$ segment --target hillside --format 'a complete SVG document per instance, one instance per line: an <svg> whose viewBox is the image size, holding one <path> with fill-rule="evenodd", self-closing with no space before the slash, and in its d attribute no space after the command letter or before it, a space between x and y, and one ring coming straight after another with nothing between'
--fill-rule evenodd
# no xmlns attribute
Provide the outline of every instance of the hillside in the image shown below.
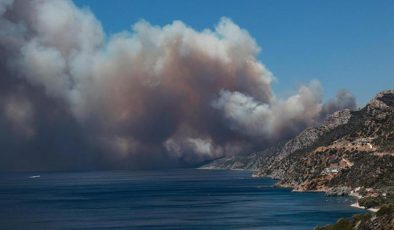
<svg viewBox="0 0 394 230"><path fill-rule="evenodd" d="M320 126L306 129L297 136L289 141L269 149L242 157L223 158L209 164L210 167L237 169L248 169L254 171L254 176L278 178L277 186L290 187L297 191L320 191L325 192L329 195L353 195L359 197L358 205L376 209L385 206L387 214L378 216L372 215L363 217L363 222L360 219L336 223L340 225L346 222L351 227L347 229L385 229L378 226L389 226L389 229L394 229L394 218L392 204L394 204L394 90L382 91L363 108L357 111L344 110L333 114ZM344 228L328 228L321 229L346 229Z"/></svg>
<svg viewBox="0 0 394 230"><path fill-rule="evenodd" d="M292 187L296 190L302 191L309 190L314 190L334 192L336 188L340 187L348 193L357 188L368 188L370 193L388 190L394 185L394 156L393 152L394 136L394 91L385 91L380 93L365 107L359 111L349 112L341 112L333 115L343 122L326 132L317 138L308 146L288 154L283 158L276 161L267 167L261 168L256 173L261 176L269 176L280 179L279 185Z"/></svg>
<svg viewBox="0 0 394 230"><path fill-rule="evenodd" d="M264 150L246 155L224 157L213 161L201 167L207 169L242 169L254 171L259 171L270 168L276 163L287 156L300 150L306 149L311 146L323 136L337 127L347 123L351 115L350 110L343 110L335 113L328 117L324 123L320 126L316 127L307 128L294 138L286 142L278 144Z"/></svg>

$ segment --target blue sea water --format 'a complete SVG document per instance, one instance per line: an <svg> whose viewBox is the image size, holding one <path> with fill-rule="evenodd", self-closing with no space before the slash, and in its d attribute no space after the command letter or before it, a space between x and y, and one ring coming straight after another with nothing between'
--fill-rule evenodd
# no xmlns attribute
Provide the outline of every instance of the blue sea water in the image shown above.
<svg viewBox="0 0 394 230"><path fill-rule="evenodd" d="M112 171L94 172L40 173L39 177L31 173L0 173L0 229L163 229L267 229L271 230L284 229L312 229L316 226L335 222L339 217L348 217L364 211L349 206L354 200L348 197L326 197L321 193L302 193L292 192L288 189L273 188L275 181L265 178L252 178L250 172L213 170L179 169L180 170L157 171Z"/></svg>

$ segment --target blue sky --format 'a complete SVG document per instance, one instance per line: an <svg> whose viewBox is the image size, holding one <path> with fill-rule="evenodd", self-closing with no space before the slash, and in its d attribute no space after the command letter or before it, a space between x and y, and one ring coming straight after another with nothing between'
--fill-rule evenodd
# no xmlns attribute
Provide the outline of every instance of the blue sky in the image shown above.
<svg viewBox="0 0 394 230"><path fill-rule="evenodd" d="M313 1L251 0L247 1L223 0L202 0L198 1L178 0L157 1L153 0L124 0L108 1L86 0L74 0L78 6L89 7L102 24L107 34L113 34L125 30L130 30L131 26L140 19L144 19L155 25L164 25L179 19L195 29L213 28L223 16L231 18L235 23L248 31L262 48L260 59L274 74L278 80L273 86L276 94L284 97L288 95L299 85L316 78L321 82L325 92L325 98L333 97L338 89L347 89L356 95L359 105L363 105L380 90L394 88L394 1L332 1Z"/></svg>

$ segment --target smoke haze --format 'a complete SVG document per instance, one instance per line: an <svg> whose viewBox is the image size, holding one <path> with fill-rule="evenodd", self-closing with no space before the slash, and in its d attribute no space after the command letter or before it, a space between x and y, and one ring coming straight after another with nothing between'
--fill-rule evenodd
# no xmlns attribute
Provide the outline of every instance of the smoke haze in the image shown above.
<svg viewBox="0 0 394 230"><path fill-rule="evenodd" d="M171 167L192 165L229 154L243 154L264 148L277 141L290 138L306 127L319 123L327 114L346 108L354 109L356 104L353 96L345 91L339 91L336 97L324 104L322 100L322 88L317 80L301 86L295 94L287 98L278 98L272 90L273 75L258 59L260 48L251 35L228 18L222 18L213 29L197 31L178 20L162 27L152 25L145 21L136 22L130 30L109 36L105 35L100 23L88 9L77 8L71 1L49 0L24 1L19 0L0 0L0 150L0 170L49 170L115 168L146 168Z"/></svg>

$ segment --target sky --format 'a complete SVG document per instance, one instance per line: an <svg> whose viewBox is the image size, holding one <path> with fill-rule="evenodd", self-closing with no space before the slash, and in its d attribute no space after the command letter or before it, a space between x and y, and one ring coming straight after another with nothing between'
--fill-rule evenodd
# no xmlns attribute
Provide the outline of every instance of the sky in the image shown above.
<svg viewBox="0 0 394 230"><path fill-rule="evenodd" d="M259 58L275 76L277 80L273 85L273 89L277 95L285 97L293 93L298 86L317 78L324 88L324 98L332 98L338 89L347 89L355 95L359 106L365 105L378 91L394 87L394 13L394 1L358 1L294 1L260 0L238 1L234 0L194 1L173 0L169 1L145 0L138 1L133 0L100 1L90 0L75 0L76 5L89 8L101 23L108 36L126 30L130 30L131 26L140 20L145 20L154 25L163 26L179 19L196 30L213 29L223 15L231 19L242 28L248 31L262 49Z"/></svg>
<svg viewBox="0 0 394 230"><path fill-rule="evenodd" d="M0 170L70 170L103 169L142 169L166 167L192 167L214 159L259 151L290 139L306 128L319 125L332 113L346 109L354 110L366 103L379 91L392 87L394 39L393 22L394 3L381 1L375 4L365 2L269 1L209 1L140 1L0 0L0 138Z"/></svg>

